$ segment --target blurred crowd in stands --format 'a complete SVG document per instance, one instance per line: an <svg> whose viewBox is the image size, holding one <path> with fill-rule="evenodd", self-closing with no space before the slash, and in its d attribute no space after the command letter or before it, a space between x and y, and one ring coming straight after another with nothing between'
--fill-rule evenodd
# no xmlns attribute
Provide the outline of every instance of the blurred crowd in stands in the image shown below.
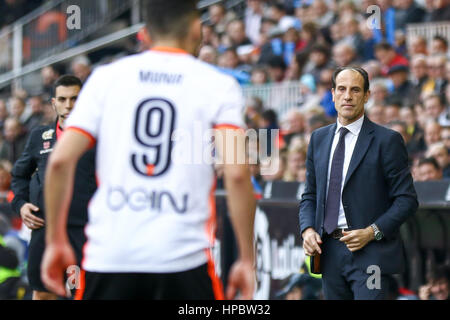
<svg viewBox="0 0 450 320"><path fill-rule="evenodd" d="M274 175L258 177L259 180L305 181L305 161L309 136L313 130L336 121L336 113L330 89L333 71L337 66L355 65L363 67L369 72L371 97L366 106L366 114L371 120L401 133L408 149L413 176L416 181L438 180L450 177L450 54L447 37L437 34L429 39L416 35L407 42L406 25L414 23L450 22L450 2L446 0L425 1L424 7L412 0L393 0L331 1L324 0L276 1L248 0L244 16L239 17L220 3L209 7L209 21L203 24L203 41L198 57L232 75L243 85L283 84L298 80L301 97L287 113L281 115L256 96L247 99L245 115L248 127L258 129L281 129L281 138L275 142L281 149L280 170ZM373 20L372 4L380 8L381 24Z"/></svg>
<svg viewBox="0 0 450 320"><path fill-rule="evenodd" d="M0 0L0 31L4 27L9 25L21 18L35 9L41 5L46 1L44 0Z"/></svg>
<svg viewBox="0 0 450 320"><path fill-rule="evenodd" d="M312 131L337 121L331 91L333 70L338 66L355 65L363 67L369 72L371 96L366 106L366 116L375 122L399 132L403 137L409 154L412 173L415 181L450 179L450 53L448 39L438 34L429 39L417 35L407 41L406 26L411 23L450 22L450 0L426 0L419 2L412 0L278 0L247 0L244 12L229 11L223 1L208 7L202 27L203 40L197 55L200 59L235 77L241 85L263 86L269 84L280 84L298 81L301 98L285 114L278 114L277 110L258 97L248 97L245 107L245 119L248 129L268 129L267 136L281 156L271 160L278 163L278 171L270 175L260 175L264 163L257 162L251 166L255 189L260 190L264 182L276 180L304 182L306 178L305 164L309 138ZM41 83L35 86L42 88L31 94L22 89L17 89L0 98L0 205L9 203L12 199L10 188L12 166L22 152L30 132L37 126L54 122L55 114L51 101L53 83L62 73L72 73L85 82L93 68L88 56L79 56L65 66L47 66L41 70ZM449 299L449 271L447 267L439 267L417 293L403 291L405 296L413 296L418 299ZM0 0L0 28L16 20L44 1L16 0ZM8 217L10 230L20 229L20 218L2 205L2 213ZM375 12L367 9L374 4L380 9L381 21L372 19ZM297 279L290 282L292 288L306 281ZM147 50L146 44L141 42L138 51ZM270 129L279 129L279 135L271 133Z"/></svg>

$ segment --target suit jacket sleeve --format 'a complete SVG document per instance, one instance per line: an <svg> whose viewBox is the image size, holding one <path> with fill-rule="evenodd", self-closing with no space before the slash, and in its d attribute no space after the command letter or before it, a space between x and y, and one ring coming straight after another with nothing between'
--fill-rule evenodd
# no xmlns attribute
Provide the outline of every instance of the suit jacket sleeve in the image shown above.
<svg viewBox="0 0 450 320"><path fill-rule="evenodd" d="M408 164L408 157L405 145L400 134L393 132L389 138L382 146L383 150L381 156L384 174L389 192L389 196L393 201L391 207L374 222L387 238L391 238L397 234L401 224L407 220L409 216L414 215L418 207L417 195L413 183L413 181Z"/></svg>
<svg viewBox="0 0 450 320"><path fill-rule="evenodd" d="M303 231L310 227L314 228L315 224L316 204L317 204L316 197L316 181L314 159L313 155L314 155L313 147L314 145L314 133L312 133L309 144L308 149L306 163L306 183L305 187L300 204L299 220L300 222L300 235L302 235Z"/></svg>
<svg viewBox="0 0 450 320"><path fill-rule="evenodd" d="M15 163L12 172L12 177L11 188L14 194L14 198L12 204L13 209L16 213L20 213L20 209L25 203L29 202L29 186L31 178L36 169L37 165L35 160L32 154L33 142L33 138L34 134L32 133L29 137L27 143L23 152L19 159Z"/></svg>

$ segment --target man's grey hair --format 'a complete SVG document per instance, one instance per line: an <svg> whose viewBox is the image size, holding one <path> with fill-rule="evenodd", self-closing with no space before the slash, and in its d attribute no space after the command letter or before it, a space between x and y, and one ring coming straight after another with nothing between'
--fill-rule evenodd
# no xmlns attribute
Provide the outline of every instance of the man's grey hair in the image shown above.
<svg viewBox="0 0 450 320"><path fill-rule="evenodd" d="M78 56L72 60L71 66L77 65L81 64L82 65L90 67L91 66L91 62L87 56L85 55L82 55Z"/></svg>

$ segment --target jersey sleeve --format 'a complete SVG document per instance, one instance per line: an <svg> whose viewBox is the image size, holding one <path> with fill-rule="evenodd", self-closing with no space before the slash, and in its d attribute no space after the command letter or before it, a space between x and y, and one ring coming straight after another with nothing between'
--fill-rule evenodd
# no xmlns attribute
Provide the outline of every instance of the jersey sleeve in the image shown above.
<svg viewBox="0 0 450 320"><path fill-rule="evenodd" d="M105 96L108 78L105 75L105 67L99 67L94 71L85 84L80 92L79 96L75 105L74 109L67 120L66 128L77 131L87 136L91 140L91 144L97 140L100 125L101 115L102 115L105 103Z"/></svg>
<svg viewBox="0 0 450 320"><path fill-rule="evenodd" d="M236 81L233 80L229 82L226 90L223 90L223 93L221 101L218 106L218 108L213 119L213 127L217 129L224 128L229 128L233 129L244 128L245 124L243 118L244 100L242 90Z"/></svg>

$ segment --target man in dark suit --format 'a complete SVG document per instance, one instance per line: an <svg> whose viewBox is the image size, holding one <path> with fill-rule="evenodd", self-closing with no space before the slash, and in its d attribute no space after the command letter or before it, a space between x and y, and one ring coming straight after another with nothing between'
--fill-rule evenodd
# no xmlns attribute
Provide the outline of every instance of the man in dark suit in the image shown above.
<svg viewBox="0 0 450 320"><path fill-rule="evenodd" d="M364 114L364 105L370 96L367 72L361 68L343 67L334 71L332 93L338 115L337 123L318 129L312 133L307 156L307 181L300 205L300 226L305 254L314 257L315 262L320 258L325 299L384 299L388 288L386 275L400 273L404 267L403 250L399 229L402 223L415 213L418 206L417 197L408 165L408 157L404 143L400 134L371 122Z"/></svg>
<svg viewBox="0 0 450 320"><path fill-rule="evenodd" d="M45 247L45 217L43 188L46 168L48 158L56 142L63 133L65 121L72 109L82 85L80 80L74 76L66 75L56 80L52 103L57 115L57 121L51 125L38 127L31 132L25 149L21 156L16 162L12 171L12 189L15 195L12 204L14 210L20 214L24 224L32 230L32 234L29 249L28 265L27 272L34 300L52 300L58 298L53 293L49 293L41 281L40 272L41 261ZM84 227L87 221L87 208L88 202L96 189L95 170L95 147L84 154L77 166L76 177L74 188L74 197L70 207L70 211L67 224L70 241L76 252L78 266L81 262L82 248L85 242Z"/></svg>

